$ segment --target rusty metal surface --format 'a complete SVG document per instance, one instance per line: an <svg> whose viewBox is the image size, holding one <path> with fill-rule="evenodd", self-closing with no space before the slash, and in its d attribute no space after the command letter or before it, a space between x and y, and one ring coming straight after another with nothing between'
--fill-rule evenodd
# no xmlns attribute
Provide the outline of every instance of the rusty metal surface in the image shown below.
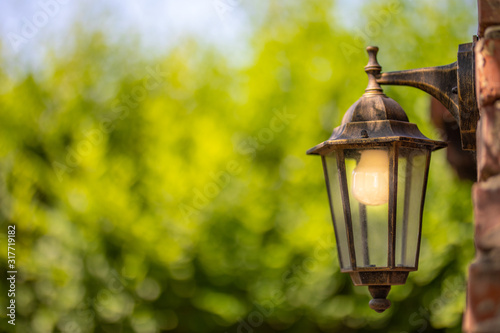
<svg viewBox="0 0 500 333"><path fill-rule="evenodd" d="M395 142L389 149L389 198L388 205L389 209L388 216L388 257L387 266L391 268L396 268L396 228L397 212L398 184L398 163L399 159L398 152L398 147ZM420 243L417 247L419 252Z"/></svg>
<svg viewBox="0 0 500 333"><path fill-rule="evenodd" d="M475 66L474 43L463 44L459 45L459 50L457 56L457 90L459 113L459 117L458 121L462 145L463 150L476 150L476 134L477 124L479 117L479 112L477 102L475 84Z"/></svg>
<svg viewBox="0 0 500 333"><path fill-rule="evenodd" d="M475 150L476 145L476 126L478 118L478 111L476 101L475 81L474 72L474 60L473 43L459 45L459 50L457 54L457 61L448 65L381 73L377 74L376 78L378 83L384 85L398 85L411 86L419 89L429 94L442 103L455 119L459 125L461 137L462 147L465 150Z"/></svg>
<svg viewBox="0 0 500 333"><path fill-rule="evenodd" d="M405 284L408 276L409 272L408 270L398 270L384 271L355 271L349 273L353 282L357 286L366 286L375 285L384 286L397 285L401 285Z"/></svg>
<svg viewBox="0 0 500 333"><path fill-rule="evenodd" d="M457 62L442 66L415 69L398 71L381 73L377 81L381 85L402 85L415 87L429 94L437 99L447 108L457 121L459 120L458 101L458 96L454 91L457 87Z"/></svg>
<svg viewBox="0 0 500 333"><path fill-rule="evenodd" d="M424 173L422 197L418 229L421 230L423 204L431 151L445 147L447 143L440 141L432 140L424 136L418 129L416 125L409 122L405 112L397 102L385 96L376 78L380 73L381 69L376 60L377 47L368 47L369 62L365 69L368 76L368 85L363 95L346 113L340 126L334 129L332 136L327 140L310 149L307 153L322 155L323 163L334 227L336 224L326 163L324 157L330 154L336 154L336 167L338 171L340 193L344 215L344 222L349 254L350 267L341 269L342 272L349 273L354 284L370 286L373 290L391 290L386 286L404 284L409 273L417 269L420 246L420 233L415 251L415 262L410 265L396 264L396 247L397 219L398 199L408 202L406 209L409 204L411 190L407 190L402 198L398 198L398 167L400 151L412 151L416 154L426 153L426 163ZM387 262L378 266L370 265L368 247L366 243L356 248L353 227L353 217L351 213L351 204L359 205L350 201L349 190L346 174L346 157L345 150L352 152L369 148L378 149L382 148L387 149L389 160L389 189L387 224L388 228L382 232L387 232ZM385 297L375 298L370 302L370 307L378 312L382 312L390 306L390 302ZM369 222L360 222L361 228L361 241L367 242L367 233L366 226ZM363 251L357 259L356 250ZM335 227L336 239L339 239L338 231ZM362 204L359 212L364 212Z"/></svg>
<svg viewBox="0 0 500 333"><path fill-rule="evenodd" d="M342 146L367 147L371 144L379 145L385 143L390 146L395 142L400 142L402 146L435 150L446 146L445 142L429 139L422 134L416 124L410 123L405 112L398 103L384 94L379 82L381 67L378 63L376 57L378 50L377 46L366 47L370 60L365 68L368 78L368 85L362 97L350 107L343 117L342 124L334 129L332 135L327 141L323 142L308 150L307 154L326 154ZM456 87L456 63L454 74ZM458 98L455 93L454 97L458 102Z"/></svg>
<svg viewBox="0 0 500 333"><path fill-rule="evenodd" d="M389 299L388 301L386 298L392 287L388 286L369 286L369 289L368 287L370 293L373 298L369 303L370 308L374 310L379 313L383 312L390 307L391 303Z"/></svg>

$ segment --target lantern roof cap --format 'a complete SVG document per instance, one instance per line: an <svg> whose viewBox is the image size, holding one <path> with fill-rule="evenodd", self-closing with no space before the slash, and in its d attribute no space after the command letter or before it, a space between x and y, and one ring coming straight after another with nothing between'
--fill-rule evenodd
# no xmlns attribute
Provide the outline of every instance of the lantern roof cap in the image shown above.
<svg viewBox="0 0 500 333"><path fill-rule="evenodd" d="M432 140L423 135L415 124L410 122L403 108L394 100L386 96L377 81L381 68L376 59L378 47L371 46L366 49L369 56L369 61L365 68L368 78L368 85L363 95L348 109L343 118L341 125L334 129L330 138L307 151L307 154L319 154L323 155L337 148L361 148L368 145L386 145L399 140L405 146L425 147L431 150L439 149L446 146L446 142Z"/></svg>

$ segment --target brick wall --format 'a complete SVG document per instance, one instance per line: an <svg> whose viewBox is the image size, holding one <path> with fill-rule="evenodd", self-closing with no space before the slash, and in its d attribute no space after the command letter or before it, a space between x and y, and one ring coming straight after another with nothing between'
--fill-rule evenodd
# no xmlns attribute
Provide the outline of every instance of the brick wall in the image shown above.
<svg viewBox="0 0 500 333"><path fill-rule="evenodd" d="M463 330L469 333L500 332L500 0L478 0L479 20L479 40L475 48L476 70L476 87L480 117L477 134L477 163L478 181L474 184L472 193L474 205L476 257L474 262L470 265L469 273L466 311L464 317Z"/></svg>

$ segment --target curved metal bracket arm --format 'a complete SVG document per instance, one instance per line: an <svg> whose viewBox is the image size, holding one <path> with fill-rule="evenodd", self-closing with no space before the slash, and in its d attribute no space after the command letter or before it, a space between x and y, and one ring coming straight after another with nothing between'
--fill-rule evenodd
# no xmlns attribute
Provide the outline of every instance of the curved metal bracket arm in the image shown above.
<svg viewBox="0 0 500 333"><path fill-rule="evenodd" d="M402 85L415 87L431 95L441 102L459 123L459 111L457 89L457 62L448 65L400 71L382 73L377 76L377 82L382 85Z"/></svg>
<svg viewBox="0 0 500 333"><path fill-rule="evenodd" d="M426 92L441 102L455 118L460 128L462 147L465 150L475 150L477 122L479 118L479 113L477 103L475 85L475 72L474 43L460 44L457 56L457 61L448 65L382 73L380 73L381 68L376 59L376 51L371 47L367 48L370 59L369 66L377 70L372 71L377 83L381 85L402 85L415 87Z"/></svg>

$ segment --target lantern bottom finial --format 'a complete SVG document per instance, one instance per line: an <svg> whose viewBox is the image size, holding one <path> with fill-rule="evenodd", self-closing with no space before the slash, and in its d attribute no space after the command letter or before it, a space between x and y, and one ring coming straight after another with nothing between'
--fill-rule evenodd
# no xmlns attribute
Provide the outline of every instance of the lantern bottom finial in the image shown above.
<svg viewBox="0 0 500 333"><path fill-rule="evenodd" d="M383 312L391 306L391 301L386 298L392 286L369 286L368 288L370 293L373 298L369 303L370 308L374 310L379 313Z"/></svg>

